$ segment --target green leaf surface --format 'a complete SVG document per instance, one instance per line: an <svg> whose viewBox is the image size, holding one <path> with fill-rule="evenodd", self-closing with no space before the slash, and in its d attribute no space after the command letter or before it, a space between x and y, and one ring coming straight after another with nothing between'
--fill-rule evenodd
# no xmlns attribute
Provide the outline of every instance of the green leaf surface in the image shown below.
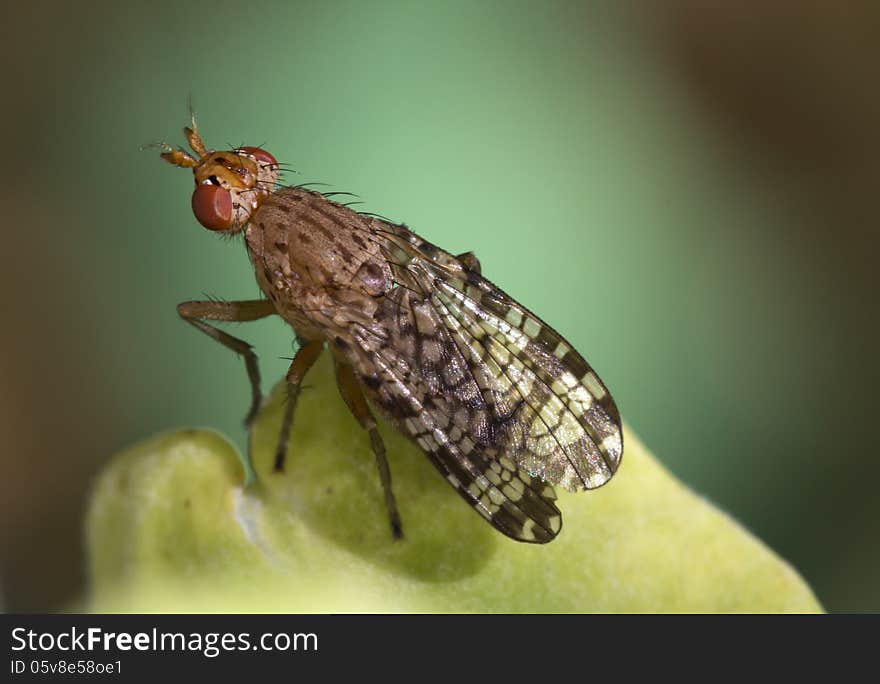
<svg viewBox="0 0 880 684"><path fill-rule="evenodd" d="M286 473L270 473L282 408L278 387L256 421L251 440L259 484L246 487L241 457L230 443L214 431L189 429L161 435L135 446L115 458L96 481L86 524L91 589L84 608L97 611L464 612L611 612L822 611L810 589L789 565L726 515L676 481L627 428L623 464L610 484L591 493L558 493L565 524L559 538L547 545L520 544L503 537L467 506L416 448L388 425L381 424L406 537L393 542L369 440L339 398L327 354L310 373L298 404ZM711 443L704 457L713 458Z"/></svg>

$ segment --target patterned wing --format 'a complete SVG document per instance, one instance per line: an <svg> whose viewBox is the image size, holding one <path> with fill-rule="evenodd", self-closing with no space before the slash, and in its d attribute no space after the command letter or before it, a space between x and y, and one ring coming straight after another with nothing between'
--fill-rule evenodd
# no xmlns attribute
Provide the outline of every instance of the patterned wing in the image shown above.
<svg viewBox="0 0 880 684"><path fill-rule="evenodd" d="M381 223L381 231L398 287L386 293L376 315L377 327L354 334L367 362L381 368L383 376L366 383L378 401L429 456L464 497L497 527L513 538L544 542L553 538L561 524L552 489L543 483L559 484L571 490L598 488L610 479L619 465L623 448L619 413L607 389L589 365L560 335L478 273L475 260L460 260L427 242L404 227Z"/></svg>

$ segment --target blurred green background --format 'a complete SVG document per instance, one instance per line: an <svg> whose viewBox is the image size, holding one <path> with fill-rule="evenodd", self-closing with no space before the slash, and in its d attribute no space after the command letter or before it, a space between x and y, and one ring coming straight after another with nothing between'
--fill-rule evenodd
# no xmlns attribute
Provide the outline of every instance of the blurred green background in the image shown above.
<svg viewBox="0 0 880 684"><path fill-rule="evenodd" d="M2 175L4 316L0 338L0 450L0 580L6 610L32 611L62 608L83 591L82 518L90 481L114 452L161 430L192 425L217 427L241 444L248 393L242 362L177 319L175 304L207 293L226 298L254 298L258 293L244 250L202 231L189 211L192 176L137 148L155 139L181 144L190 92L209 147L260 143L299 171L288 182L323 181L366 198L362 208L402 220L449 251L475 250L490 278L567 335L610 385L626 418L672 472L735 516L799 569L830 611L880 611L880 462L874 455L878 325L875 302L880 128L876 3L702 3L695 0L627 3L495 2L424 3L384 2L168 3L18 3L5 6ZM279 321L237 328L261 353L266 390L285 370L293 338Z"/></svg>

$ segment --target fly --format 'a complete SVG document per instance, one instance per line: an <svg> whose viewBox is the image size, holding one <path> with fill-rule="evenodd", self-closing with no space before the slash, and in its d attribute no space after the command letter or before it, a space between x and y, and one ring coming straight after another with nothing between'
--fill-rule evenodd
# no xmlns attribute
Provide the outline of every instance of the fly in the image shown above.
<svg viewBox="0 0 880 684"><path fill-rule="evenodd" d="M273 468L283 472L297 399L305 375L326 348L333 356L340 395L369 438L376 460L393 536L402 539L403 529L392 487L390 471L371 405L416 444L457 492L478 513L500 532L520 542L545 543L555 538L563 525L553 486L585 491L605 484L617 470L624 450L619 411L606 386L578 352L548 325L481 275L480 263L472 252L454 255L425 240L405 226L350 209L318 191L279 185L279 164L272 154L256 146L216 152L206 148L193 121L183 132L193 153L163 144L162 158L176 166L192 169L196 180L191 204L196 219L208 230L231 235L242 234L263 298L245 301L189 301L178 305L179 316L244 359L253 394L245 423L250 428L262 401L257 357L249 344L215 327L211 322L246 322L277 314L291 326L299 346L286 375L287 398Z"/></svg>

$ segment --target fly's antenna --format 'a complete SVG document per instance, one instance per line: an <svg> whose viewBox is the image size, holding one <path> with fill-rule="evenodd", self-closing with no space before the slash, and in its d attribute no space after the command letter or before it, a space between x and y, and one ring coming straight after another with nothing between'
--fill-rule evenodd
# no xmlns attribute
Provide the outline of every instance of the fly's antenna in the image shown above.
<svg viewBox="0 0 880 684"><path fill-rule="evenodd" d="M198 160L193 157L182 148L176 148L164 142L154 142L143 145L139 148L142 151L150 149L159 149L163 151L160 155L162 159L171 164L183 168L192 168L198 165Z"/></svg>
<svg viewBox="0 0 880 684"><path fill-rule="evenodd" d="M201 158L205 157L208 153L207 149L203 141L198 132L194 110L192 102L191 92L188 97L188 106L190 117L190 126L184 128L184 134L192 150Z"/></svg>

